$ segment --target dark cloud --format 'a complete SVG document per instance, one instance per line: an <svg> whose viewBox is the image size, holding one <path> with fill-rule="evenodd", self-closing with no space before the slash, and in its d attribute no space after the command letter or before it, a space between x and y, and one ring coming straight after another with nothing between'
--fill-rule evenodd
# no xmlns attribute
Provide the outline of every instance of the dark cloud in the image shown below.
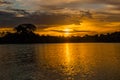
<svg viewBox="0 0 120 80"><path fill-rule="evenodd" d="M7 19L9 17L13 17L14 15L14 14L3 11L0 11L0 16L3 17L4 17L4 18L0 18L3 19L5 18L5 17L5 15Z"/></svg>
<svg viewBox="0 0 120 80"><path fill-rule="evenodd" d="M110 6L106 8L109 10L113 10L120 11L120 5L110 5ZM120 14L120 13L119 12L119 14Z"/></svg>
<svg viewBox="0 0 120 80"><path fill-rule="evenodd" d="M84 0L82 1L78 0L72 3L89 3L96 4L94 3L102 4L100 3L104 4L102 3L109 4L120 4L120 1L118 0Z"/></svg>
<svg viewBox="0 0 120 80"><path fill-rule="evenodd" d="M82 9L80 8L87 9L98 9L103 8L107 5L111 5L115 6L120 7L120 0L76 0L76 1L62 4L58 6L60 6L69 8L73 8Z"/></svg>
<svg viewBox="0 0 120 80"><path fill-rule="evenodd" d="M105 21L105 22L120 22L120 16L119 16L120 14L119 13L102 12L102 11L101 12L96 12L94 15L98 14L97 15L105 15L98 18L100 20L102 19L102 21ZM106 16L105 18L104 16ZM106 16L107 15L107 16Z"/></svg>
<svg viewBox="0 0 120 80"><path fill-rule="evenodd" d="M13 12L11 12L7 11L9 12L0 11L0 17L3 17L1 18L0 19L0 26L13 26L23 23L32 23L38 25L64 25L73 24L77 24L81 22L79 22L77 23L76 21L68 19L69 18L71 18L71 16L76 16L74 15L60 14L56 14L50 13L52 14L44 13L39 13L41 12L37 13L29 13L25 12L27 11L14 9L12 10L17 11L21 13L22 12L26 14L27 13L27 16L21 17L15 16L17 15Z"/></svg>
<svg viewBox="0 0 120 80"><path fill-rule="evenodd" d="M11 7L7 7L6 10L16 12L22 14L29 14L26 10L22 9L16 9Z"/></svg>
<svg viewBox="0 0 120 80"><path fill-rule="evenodd" d="M107 0L106 2L105 0L106 4L116 5L120 5L120 0ZM104 2L104 0L102 1Z"/></svg>
<svg viewBox="0 0 120 80"><path fill-rule="evenodd" d="M84 17L93 18L92 15L93 14L89 11L85 11L83 12L81 17Z"/></svg>
<svg viewBox="0 0 120 80"><path fill-rule="evenodd" d="M15 14L13 13L8 12L0 11L0 27L8 26L6 27L11 26L13 26L20 23L24 22L25 18L24 19L22 18L17 18Z"/></svg>
<svg viewBox="0 0 120 80"><path fill-rule="evenodd" d="M11 2L2 0L1 2L0 0L0 5L3 5L8 4L6 5L13 4Z"/></svg>
<svg viewBox="0 0 120 80"><path fill-rule="evenodd" d="M61 6L51 5L41 5L43 6L39 6L43 9L50 10L60 10L65 8Z"/></svg>
<svg viewBox="0 0 120 80"><path fill-rule="evenodd" d="M87 30L72 30L74 31L69 31L69 33L76 33L87 32L92 33L96 33L98 32ZM59 30L50 30L56 32L65 33L67 31Z"/></svg>

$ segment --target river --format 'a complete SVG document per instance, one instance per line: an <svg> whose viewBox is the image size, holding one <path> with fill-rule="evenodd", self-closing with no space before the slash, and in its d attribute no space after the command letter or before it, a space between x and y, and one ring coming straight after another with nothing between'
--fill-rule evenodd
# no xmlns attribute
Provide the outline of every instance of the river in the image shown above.
<svg viewBox="0 0 120 80"><path fill-rule="evenodd" d="M8 44L0 45L0 80L120 80L120 43L60 43L54 44L50 43L52 44Z"/></svg>

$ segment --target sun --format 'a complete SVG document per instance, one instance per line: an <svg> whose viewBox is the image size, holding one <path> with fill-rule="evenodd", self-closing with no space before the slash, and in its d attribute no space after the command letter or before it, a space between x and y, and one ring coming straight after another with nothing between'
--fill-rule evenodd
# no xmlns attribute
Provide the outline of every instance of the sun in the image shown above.
<svg viewBox="0 0 120 80"><path fill-rule="evenodd" d="M66 36L70 36L70 35L73 30L71 29L67 29L69 28L63 30L65 35Z"/></svg>
<svg viewBox="0 0 120 80"><path fill-rule="evenodd" d="M65 29L64 31L65 33L69 33L70 31L70 29Z"/></svg>

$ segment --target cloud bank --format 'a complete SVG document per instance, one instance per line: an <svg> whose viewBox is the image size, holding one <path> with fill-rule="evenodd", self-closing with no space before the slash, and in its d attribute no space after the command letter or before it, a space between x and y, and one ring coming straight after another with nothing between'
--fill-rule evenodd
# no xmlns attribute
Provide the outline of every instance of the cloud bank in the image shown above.
<svg viewBox="0 0 120 80"><path fill-rule="evenodd" d="M36 25L38 25L38 27L45 28L50 27L54 25L68 25L72 24L79 25L85 20L93 20L97 25L97 22L101 23L102 26L104 23L119 23L120 21L120 0L83 0L0 0L0 27L13 27L19 24L24 23L32 23ZM118 26L118 25L119 24L115 25ZM105 28L104 27L104 26L101 27Z"/></svg>

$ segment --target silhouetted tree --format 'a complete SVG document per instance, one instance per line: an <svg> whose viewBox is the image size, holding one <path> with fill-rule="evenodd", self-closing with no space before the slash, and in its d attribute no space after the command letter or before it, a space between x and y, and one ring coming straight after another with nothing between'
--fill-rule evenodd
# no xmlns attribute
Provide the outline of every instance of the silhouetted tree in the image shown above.
<svg viewBox="0 0 120 80"><path fill-rule="evenodd" d="M13 29L17 31L17 33L28 33L32 32L36 30L36 26L32 24L21 24L19 25Z"/></svg>

